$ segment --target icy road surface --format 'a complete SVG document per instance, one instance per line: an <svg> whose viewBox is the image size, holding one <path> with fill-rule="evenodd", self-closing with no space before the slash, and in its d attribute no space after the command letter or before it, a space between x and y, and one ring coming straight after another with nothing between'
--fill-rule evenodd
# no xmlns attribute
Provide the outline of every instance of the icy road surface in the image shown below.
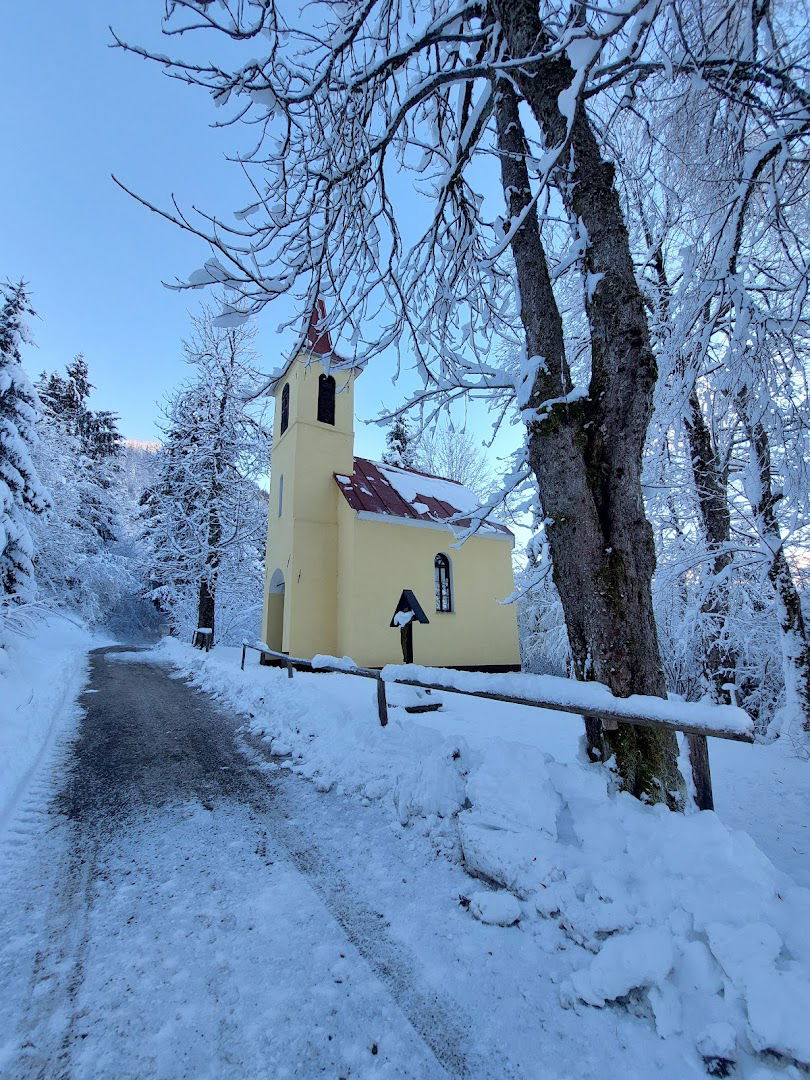
<svg viewBox="0 0 810 1080"><path fill-rule="evenodd" d="M476 923L457 899L472 883L462 870L431 850L426 838L391 825L377 806L362 806L264 762L238 736L238 721L150 658L108 647L92 654L90 686L81 699L85 718L23 802L0 850L0 1074L8 1080L303 1077L571 1077L684 1075L641 1020L604 1011L590 1021L586 1040L576 1012L560 1010L557 990L544 973L543 942L522 930Z"/></svg>

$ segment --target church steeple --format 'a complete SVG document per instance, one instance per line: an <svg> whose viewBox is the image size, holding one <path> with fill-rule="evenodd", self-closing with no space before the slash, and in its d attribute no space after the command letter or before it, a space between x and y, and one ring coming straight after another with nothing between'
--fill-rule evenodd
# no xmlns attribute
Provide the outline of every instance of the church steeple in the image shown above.
<svg viewBox="0 0 810 1080"><path fill-rule="evenodd" d="M270 647L289 651L291 640L299 650L335 652L337 645L337 563L338 493L334 474L353 475L354 381L360 369L341 366L325 326L326 312L323 300L319 298L311 313L303 346L276 378L274 392L276 405L269 500L266 589L263 632Z"/></svg>
<svg viewBox="0 0 810 1080"><path fill-rule="evenodd" d="M319 297L314 304L310 317L307 333L307 346L310 352L319 356L332 355L333 349L328 329L322 328L326 318L326 310L324 300Z"/></svg>

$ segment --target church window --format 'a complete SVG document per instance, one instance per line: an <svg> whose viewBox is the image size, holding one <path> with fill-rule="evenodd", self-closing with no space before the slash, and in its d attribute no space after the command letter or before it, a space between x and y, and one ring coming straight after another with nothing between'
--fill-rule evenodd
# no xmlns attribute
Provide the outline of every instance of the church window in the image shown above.
<svg viewBox="0 0 810 1080"><path fill-rule="evenodd" d="M450 575L450 560L444 553L440 553L435 556L434 564L435 574L436 612L452 612L452 601Z"/></svg>
<svg viewBox="0 0 810 1080"><path fill-rule="evenodd" d="M335 398L336 386L334 376L321 374L319 378L317 414L317 421L335 426Z"/></svg>
<svg viewBox="0 0 810 1080"><path fill-rule="evenodd" d="M281 398L280 435L285 432L289 423L289 411L290 389L289 383L286 383L283 388Z"/></svg>

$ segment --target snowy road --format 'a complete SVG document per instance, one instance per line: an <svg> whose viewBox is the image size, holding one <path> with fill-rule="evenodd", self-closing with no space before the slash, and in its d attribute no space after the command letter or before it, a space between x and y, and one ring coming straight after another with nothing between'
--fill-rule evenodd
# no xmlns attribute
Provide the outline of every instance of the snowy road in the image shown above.
<svg viewBox="0 0 810 1080"><path fill-rule="evenodd" d="M93 656L90 692L81 699L86 712L62 789L47 818L31 808L23 817L25 841L6 854L2 909L14 919L2 951L2 1031L15 1034L4 1048L3 1077L111 1077L388 1075L424 1077L466 1073L465 1050L470 1037L439 996L415 977L411 958L388 934L385 917L351 892L335 854L318 849L292 816L294 795L313 795L306 784L277 772L272 781L248 766L234 736L234 723L158 665L119 660L103 649Z"/></svg>
<svg viewBox="0 0 810 1080"><path fill-rule="evenodd" d="M81 726L24 799L0 849L0 1072L3 1080L333 1077L541 1077L545 1080L698 1076L677 1050L664 1046L644 1020L610 1009L588 1013L587 1038L577 1011L560 1009L557 981L567 962L558 928L542 922L530 930L482 925L458 901L473 883L460 866L440 856L427 836L395 824L380 807L326 791L261 757L240 739L238 720L178 679L151 655L102 648L93 654Z"/></svg>

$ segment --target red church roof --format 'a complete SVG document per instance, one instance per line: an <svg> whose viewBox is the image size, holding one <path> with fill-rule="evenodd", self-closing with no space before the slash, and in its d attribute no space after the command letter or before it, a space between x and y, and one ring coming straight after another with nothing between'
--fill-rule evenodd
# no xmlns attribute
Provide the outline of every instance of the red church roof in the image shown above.
<svg viewBox="0 0 810 1080"><path fill-rule="evenodd" d="M458 482L417 471L399 468L355 457L353 476L335 474L336 483L352 509L361 512L422 521L426 523L444 523L460 514L476 510L479 505L478 497ZM511 536L510 530L498 523L486 521L481 531ZM453 523L463 528L470 524L470 518L462 518Z"/></svg>

